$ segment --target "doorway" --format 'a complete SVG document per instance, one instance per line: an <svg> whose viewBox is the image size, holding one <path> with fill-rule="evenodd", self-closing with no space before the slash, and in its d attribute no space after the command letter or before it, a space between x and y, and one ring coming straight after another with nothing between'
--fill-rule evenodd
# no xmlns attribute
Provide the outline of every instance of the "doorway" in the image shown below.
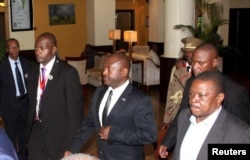
<svg viewBox="0 0 250 160"><path fill-rule="evenodd" d="M135 29L134 18L135 20L134 14L134 10L116 10L116 20L115 18L116 29L120 29L121 31L121 39L119 40L117 40L117 45L116 47L118 50L123 49L127 49L128 47L128 43L123 41L123 31L128 30L133 30Z"/></svg>
<svg viewBox="0 0 250 160"><path fill-rule="evenodd" d="M231 68L233 65L233 72L245 74L249 74L250 76L250 71L248 65L250 58L250 48L248 48L250 45L250 39L249 41L250 35L250 25L248 21L250 14L250 9L248 8L242 8L238 9L230 9L230 13L229 18L230 21L229 26L229 40L228 45L238 49L240 53L240 55L232 57L231 58Z"/></svg>
<svg viewBox="0 0 250 160"><path fill-rule="evenodd" d="M0 43L3 42L5 42L6 38L5 23L5 13L4 12L0 12L0 26L1 30L0 35Z"/></svg>

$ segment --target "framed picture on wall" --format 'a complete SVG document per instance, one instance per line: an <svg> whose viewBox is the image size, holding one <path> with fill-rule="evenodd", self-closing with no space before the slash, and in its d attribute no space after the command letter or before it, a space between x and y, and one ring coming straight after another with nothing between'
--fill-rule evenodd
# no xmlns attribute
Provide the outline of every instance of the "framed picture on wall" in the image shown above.
<svg viewBox="0 0 250 160"><path fill-rule="evenodd" d="M70 4L51 4L48 6L49 12L49 24L52 25L60 25L71 24L75 24L76 20L75 19L75 5L72 3L68 3Z"/></svg>
<svg viewBox="0 0 250 160"><path fill-rule="evenodd" d="M10 1L10 5L11 23L11 27L12 31L18 31L33 30L33 15L32 4L32 0L12 0Z"/></svg>

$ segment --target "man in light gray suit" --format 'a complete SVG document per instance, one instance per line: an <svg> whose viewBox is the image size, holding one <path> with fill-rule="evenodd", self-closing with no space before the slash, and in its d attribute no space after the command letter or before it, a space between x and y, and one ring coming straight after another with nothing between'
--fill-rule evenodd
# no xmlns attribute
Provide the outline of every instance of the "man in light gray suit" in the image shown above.
<svg viewBox="0 0 250 160"><path fill-rule="evenodd" d="M189 102L190 108L185 109L180 112L178 119L178 125L177 140L173 159L179 159L177 160L188 159L202 159L204 160L208 158L208 144L238 144L242 143L249 144L250 142L250 127L244 122L224 109L222 105L225 95L223 77L219 72L213 71L205 71L207 72L200 73L193 81L189 90ZM164 158L169 154L163 148L160 152L160 156Z"/></svg>

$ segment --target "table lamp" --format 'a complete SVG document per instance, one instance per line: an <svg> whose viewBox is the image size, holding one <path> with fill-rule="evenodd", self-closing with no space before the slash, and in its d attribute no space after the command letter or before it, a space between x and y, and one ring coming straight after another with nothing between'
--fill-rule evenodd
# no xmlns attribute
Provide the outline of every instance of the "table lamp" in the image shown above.
<svg viewBox="0 0 250 160"><path fill-rule="evenodd" d="M132 44L133 42L137 42L137 31L130 30L126 30L125 32L124 30L124 41L129 43L129 56L132 60Z"/></svg>
<svg viewBox="0 0 250 160"><path fill-rule="evenodd" d="M121 31L121 30L114 29L110 29L109 32L109 39L112 40L113 40L113 53L117 52L116 51L116 40L120 40L121 33L120 35Z"/></svg>

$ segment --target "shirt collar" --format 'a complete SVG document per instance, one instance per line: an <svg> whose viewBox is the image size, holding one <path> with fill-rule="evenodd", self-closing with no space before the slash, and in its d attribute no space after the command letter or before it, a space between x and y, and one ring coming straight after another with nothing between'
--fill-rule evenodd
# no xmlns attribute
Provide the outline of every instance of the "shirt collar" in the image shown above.
<svg viewBox="0 0 250 160"><path fill-rule="evenodd" d="M20 60L18 56L17 59L18 60L13 60L12 57L11 59L9 55L8 57L9 61L14 64L16 62L20 63Z"/></svg>
<svg viewBox="0 0 250 160"><path fill-rule="evenodd" d="M113 88L109 86L108 90L111 91L109 90L113 90L113 94L116 93L122 93L128 85L129 84L129 80L128 80L120 86L114 89Z"/></svg>
<svg viewBox="0 0 250 160"><path fill-rule="evenodd" d="M199 122L207 126L211 125L212 126L215 121L216 120L218 116L221 111L222 106L221 105L218 109L211 114L205 119L201 122ZM196 117L192 115L191 114L190 121L191 123L195 125L196 123L196 125L200 123L197 123L196 121Z"/></svg>
<svg viewBox="0 0 250 160"><path fill-rule="evenodd" d="M55 61L56 57L55 55L53 59L52 57L52 60L45 66L42 65L42 63L40 63L40 69L44 67L48 70L50 70L52 67Z"/></svg>

